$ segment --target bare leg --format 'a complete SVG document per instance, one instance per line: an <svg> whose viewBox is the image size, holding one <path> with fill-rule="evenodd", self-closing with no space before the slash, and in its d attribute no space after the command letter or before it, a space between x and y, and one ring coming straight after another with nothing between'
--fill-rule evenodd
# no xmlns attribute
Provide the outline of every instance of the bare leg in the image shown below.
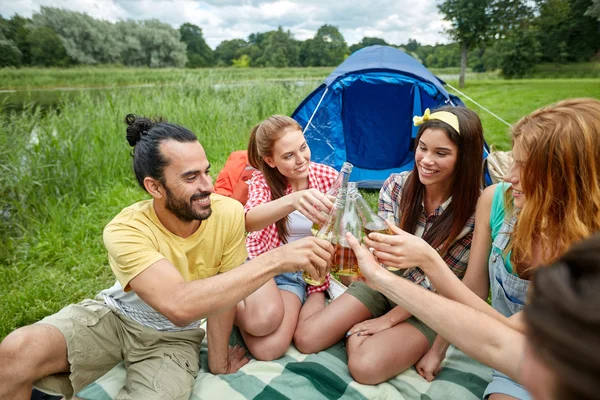
<svg viewBox="0 0 600 400"><path fill-rule="evenodd" d="M45 324L36 324L18 329L7 336L0 345L0 399L20 399L27 400L31 398L32 386L35 381L49 375L62 372L69 372L69 365L67 357L67 350L65 338L59 330L53 326Z"/></svg>
<svg viewBox="0 0 600 400"><path fill-rule="evenodd" d="M365 305L353 296L345 293L333 301L325 308L325 298L323 293L315 293L310 295L302 308L294 337L294 342L299 351L306 353L315 353L330 347L343 338L350 328L357 323L361 322L372 317L370 312Z"/></svg>
<svg viewBox="0 0 600 400"><path fill-rule="evenodd" d="M260 288L243 300L238 303L236 307L236 315L234 324L238 326L242 332L255 336L265 336L274 332L282 323L284 316L284 304L278 288L274 280L272 278Z"/></svg>
<svg viewBox="0 0 600 400"><path fill-rule="evenodd" d="M276 359L282 356L286 351L290 345L297 325L299 313L302 306L299 298L294 294L288 291L280 290L285 312L283 320L279 327L272 333L268 335L260 337L250 335L246 332L242 331L242 335L250 353L257 359L263 361L268 361Z"/></svg>
<svg viewBox="0 0 600 400"><path fill-rule="evenodd" d="M415 327L406 322L402 322L393 327L370 336L361 336L353 335L347 340L348 366L351 375L358 383L373 385L383 382L406 370L413 365L427 352L429 345L427 338Z"/></svg>

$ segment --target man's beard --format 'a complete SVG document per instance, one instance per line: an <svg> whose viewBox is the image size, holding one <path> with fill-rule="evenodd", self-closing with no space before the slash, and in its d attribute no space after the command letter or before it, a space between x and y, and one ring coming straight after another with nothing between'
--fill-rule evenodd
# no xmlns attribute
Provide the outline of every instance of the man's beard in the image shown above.
<svg viewBox="0 0 600 400"><path fill-rule="evenodd" d="M170 211L179 219L184 222L191 222L195 220L199 220L201 221L209 218L212 212L210 205L200 212L195 210L192 205L192 202L196 199L211 195L209 192L196 193L187 201L182 198L178 198L172 194L172 193L165 184L166 194L166 201L165 208Z"/></svg>

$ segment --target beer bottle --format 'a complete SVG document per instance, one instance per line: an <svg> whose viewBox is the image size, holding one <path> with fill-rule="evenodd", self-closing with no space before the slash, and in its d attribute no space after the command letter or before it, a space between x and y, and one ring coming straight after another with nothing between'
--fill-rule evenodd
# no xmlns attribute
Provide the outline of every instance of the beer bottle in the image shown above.
<svg viewBox="0 0 600 400"><path fill-rule="evenodd" d="M392 235L393 233L389 228L384 219L374 212L369 205L360 192L356 191L352 196L363 224L364 234L366 236L373 232L379 233L387 235ZM391 271L397 271L398 269L380 264Z"/></svg>
<svg viewBox="0 0 600 400"><path fill-rule="evenodd" d="M353 168L352 164L348 162L344 162L336 180L331 187L325 194L329 198L337 198L340 188L344 187L345 188L348 182L351 173ZM321 227L318 223L312 223L311 231L314 236L317 236L317 233ZM326 216L329 214L326 211L323 210L320 212Z"/></svg>
<svg viewBox="0 0 600 400"><path fill-rule="evenodd" d="M346 276L355 277L360 275L357 259L346 238L346 233L350 232L360 241L363 234L363 225L353 198L358 191L357 182L349 182L347 186L347 193L342 211L336 212L339 216L336 222L331 241L335 248L332 270L340 276Z"/></svg>

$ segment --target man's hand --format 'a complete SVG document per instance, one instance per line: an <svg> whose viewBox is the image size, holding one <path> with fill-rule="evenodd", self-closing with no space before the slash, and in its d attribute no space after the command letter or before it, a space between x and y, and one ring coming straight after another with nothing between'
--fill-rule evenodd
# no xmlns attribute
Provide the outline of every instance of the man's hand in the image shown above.
<svg viewBox="0 0 600 400"><path fill-rule="evenodd" d="M245 357L246 350L242 347L238 345L232 347L230 345L228 355L227 368L226 372L221 373L223 374L232 374L237 372L241 368L249 362L249 358Z"/></svg>
<svg viewBox="0 0 600 400"><path fill-rule="evenodd" d="M415 364L415 368L419 375L421 376L429 382L433 381L442 368L441 363L445 357L445 350L443 355L437 349L432 348Z"/></svg>
<svg viewBox="0 0 600 400"><path fill-rule="evenodd" d="M438 253L426 242L422 239L404 231L388 221L385 221L394 235L386 235L378 233L370 233L368 237L364 237L364 241L367 246L374 249L373 254L378 261L388 266L403 269L411 268L417 266L422 268L430 263L431 257Z"/></svg>
<svg viewBox="0 0 600 400"><path fill-rule="evenodd" d="M301 213L312 222L321 225L323 225L327 220L329 212L333 206L332 201L325 195L320 192L316 189L312 188L295 192L291 195L295 197L293 203L294 209Z"/></svg>
<svg viewBox="0 0 600 400"><path fill-rule="evenodd" d="M325 278L331 264L334 248L330 242L313 237L306 237L277 248L265 254L274 257L279 261L283 261L280 272L290 272L305 271L314 279L320 281Z"/></svg>

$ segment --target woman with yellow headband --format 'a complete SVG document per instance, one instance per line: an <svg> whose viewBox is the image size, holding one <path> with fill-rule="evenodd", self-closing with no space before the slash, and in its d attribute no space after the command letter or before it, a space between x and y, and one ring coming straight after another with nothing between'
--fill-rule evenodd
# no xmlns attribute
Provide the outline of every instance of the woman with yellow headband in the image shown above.
<svg viewBox="0 0 600 400"><path fill-rule="evenodd" d="M475 232L467 271L462 282L447 270L445 262L429 244L422 240L391 227L397 235L391 236L372 234L364 242L373 249L378 261L397 268L408 268L419 264L440 294L479 310L518 330L524 330L520 312L524 307L531 277L538 267L552 263L559 259L572 244L600 230L600 101L595 99L573 99L563 101L537 110L517 122L512 129L514 164L504 178L505 182L484 189L477 208ZM530 395L525 388L500 372L494 372L492 381L486 390L485 397L492 400L509 399L531 399ZM491 289L492 308L474 294L487 293ZM534 348L537 343L532 342L534 352L546 356L547 348ZM481 347L493 344L480 342ZM552 334L560 335L558 329Z"/></svg>
<svg viewBox="0 0 600 400"><path fill-rule="evenodd" d="M468 262L474 227L474 215L482 179L482 155L484 144L481 122L474 112L462 107L445 107L433 112L428 109L422 117L415 117L414 122L419 128L416 142L414 170L390 175L381 189L379 200L379 214L404 230L424 239L440 254L448 271L459 278L463 278ZM303 307L294 337L295 346L303 353L321 352L347 335L348 365L351 374L356 381L366 384L376 384L387 380L410 367L423 358L422 363L446 351L447 343L426 325L395 304L382 294L371 289L362 282L354 282L347 291L325 307L324 293L311 294ZM431 291L436 290L420 268L416 267L399 274Z"/></svg>

